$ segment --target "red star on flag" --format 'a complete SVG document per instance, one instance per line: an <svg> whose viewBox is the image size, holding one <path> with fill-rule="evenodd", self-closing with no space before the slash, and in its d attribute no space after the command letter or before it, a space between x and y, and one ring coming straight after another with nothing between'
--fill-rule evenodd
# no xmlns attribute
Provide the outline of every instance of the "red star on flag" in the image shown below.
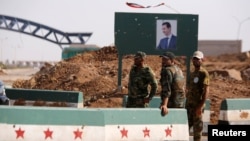
<svg viewBox="0 0 250 141"><path fill-rule="evenodd" d="M144 130L143 129L144 137L148 136L149 138L150 136L150 130L146 129L148 128L146 126Z"/></svg>
<svg viewBox="0 0 250 141"><path fill-rule="evenodd" d="M74 131L75 138L76 140L79 136L80 139L82 139L82 131L78 131L80 130L78 128L77 131Z"/></svg>
<svg viewBox="0 0 250 141"><path fill-rule="evenodd" d="M166 133L166 137L168 136L172 136L171 135L172 130L170 128L169 130L169 126L165 131Z"/></svg>
<svg viewBox="0 0 250 141"><path fill-rule="evenodd" d="M49 138L53 139L52 138L53 131L50 131L49 127L45 132L44 130L45 138L45 139Z"/></svg>
<svg viewBox="0 0 250 141"><path fill-rule="evenodd" d="M120 131L122 135L122 139L124 137L129 137L127 135L128 131L127 129L126 131L124 127L122 131L121 129Z"/></svg>
<svg viewBox="0 0 250 141"><path fill-rule="evenodd" d="M22 130L21 129L20 127L18 130L15 130L16 134L17 134L16 139L18 139L20 137L24 138L24 132L26 131Z"/></svg>

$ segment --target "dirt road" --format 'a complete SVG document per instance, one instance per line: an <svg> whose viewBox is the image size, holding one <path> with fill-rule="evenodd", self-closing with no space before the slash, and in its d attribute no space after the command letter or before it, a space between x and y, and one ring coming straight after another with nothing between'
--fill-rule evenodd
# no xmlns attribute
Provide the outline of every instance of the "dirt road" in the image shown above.
<svg viewBox="0 0 250 141"><path fill-rule="evenodd" d="M3 73L0 76L0 80L2 80L6 86L7 87L11 87L12 83L17 80L21 79L23 80L27 80L31 78L35 73L39 71L39 69L37 68L20 68L16 69L2 69L1 73Z"/></svg>

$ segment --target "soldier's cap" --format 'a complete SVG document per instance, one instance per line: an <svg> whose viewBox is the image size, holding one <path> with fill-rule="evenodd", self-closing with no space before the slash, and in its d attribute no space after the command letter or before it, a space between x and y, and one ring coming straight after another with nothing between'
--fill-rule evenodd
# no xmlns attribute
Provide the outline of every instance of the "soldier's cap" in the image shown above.
<svg viewBox="0 0 250 141"><path fill-rule="evenodd" d="M141 51L139 51L135 54L134 58L140 58L138 57L142 58L145 58L146 57L146 53Z"/></svg>
<svg viewBox="0 0 250 141"><path fill-rule="evenodd" d="M171 52L165 52L161 55L159 56L162 57L169 59L175 59L175 55Z"/></svg>
<svg viewBox="0 0 250 141"><path fill-rule="evenodd" d="M204 54L200 51L195 51L193 54L193 58L196 58L200 59L204 58Z"/></svg>

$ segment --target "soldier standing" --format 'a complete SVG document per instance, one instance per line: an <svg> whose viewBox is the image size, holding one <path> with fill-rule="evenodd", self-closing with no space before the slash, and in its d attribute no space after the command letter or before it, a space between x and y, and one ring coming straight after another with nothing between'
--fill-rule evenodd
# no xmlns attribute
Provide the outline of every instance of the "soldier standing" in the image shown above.
<svg viewBox="0 0 250 141"><path fill-rule="evenodd" d="M146 56L146 53L139 51L135 54L134 59L134 64L133 64L129 74L128 91L128 97L126 105L127 108L143 108L148 107L149 102L153 97L156 93L157 89L157 81L155 77L155 75L152 69L148 66L144 64L144 60Z"/></svg>
<svg viewBox="0 0 250 141"><path fill-rule="evenodd" d="M0 80L0 105L9 105L9 99L6 95L5 91L5 87L3 81Z"/></svg>
<svg viewBox="0 0 250 141"><path fill-rule="evenodd" d="M185 81L186 81L182 71L176 64L175 61L175 55L171 52L165 52L164 54L159 57L162 57L162 63L161 76L160 81L162 90L161 91L161 103L160 107L162 116L168 114L168 108L184 108L185 94L185 85L186 85Z"/></svg>
<svg viewBox="0 0 250 141"><path fill-rule="evenodd" d="M202 63L204 59L204 54L200 51L196 51L193 53L192 62L195 70L190 73L190 78L188 81L188 88L186 106L188 118L189 130L192 126L193 127L193 131L194 135L193 134L194 141L201 141L203 126L202 114L204 111L205 104L206 98L209 92L209 86L210 80L208 71L203 67L202 68Z"/></svg>

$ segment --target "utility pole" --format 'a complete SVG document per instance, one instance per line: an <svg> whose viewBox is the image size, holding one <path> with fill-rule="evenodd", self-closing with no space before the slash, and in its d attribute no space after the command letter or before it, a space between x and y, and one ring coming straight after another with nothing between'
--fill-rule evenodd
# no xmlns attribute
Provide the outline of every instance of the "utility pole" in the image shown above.
<svg viewBox="0 0 250 141"><path fill-rule="evenodd" d="M1 54L0 60L1 58L0 62L4 63L3 62L3 52L4 42L2 42L8 39L7 37L3 38L0 38L1 43L0 46L1 53L0 56Z"/></svg>
<svg viewBox="0 0 250 141"><path fill-rule="evenodd" d="M245 19L241 21L237 18L238 17L233 16L236 20L238 23L237 37L237 40L239 40L240 30L243 23L249 20L250 20L250 17L248 17Z"/></svg>

